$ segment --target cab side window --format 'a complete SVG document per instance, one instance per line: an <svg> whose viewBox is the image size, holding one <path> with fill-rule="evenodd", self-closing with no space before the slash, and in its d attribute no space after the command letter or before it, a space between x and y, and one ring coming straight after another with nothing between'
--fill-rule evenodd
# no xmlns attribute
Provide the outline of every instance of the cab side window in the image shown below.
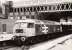
<svg viewBox="0 0 72 50"><path fill-rule="evenodd" d="M28 23L28 28L33 28L34 27L34 23Z"/></svg>
<svg viewBox="0 0 72 50"><path fill-rule="evenodd" d="M16 33L23 33L23 29L16 29Z"/></svg>

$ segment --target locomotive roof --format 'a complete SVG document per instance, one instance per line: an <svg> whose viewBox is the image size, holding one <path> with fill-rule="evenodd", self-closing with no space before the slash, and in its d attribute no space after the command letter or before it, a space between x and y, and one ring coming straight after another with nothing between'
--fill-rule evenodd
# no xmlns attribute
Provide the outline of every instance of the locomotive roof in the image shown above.
<svg viewBox="0 0 72 50"><path fill-rule="evenodd" d="M25 20L18 20L14 23L19 23L24 22L31 23L40 24L44 24L55 25L60 25L60 23L58 22L45 20L41 20L31 19L27 19Z"/></svg>
<svg viewBox="0 0 72 50"><path fill-rule="evenodd" d="M34 23L35 23L35 21L31 19L27 19L23 20L17 20L16 23L23 22Z"/></svg>

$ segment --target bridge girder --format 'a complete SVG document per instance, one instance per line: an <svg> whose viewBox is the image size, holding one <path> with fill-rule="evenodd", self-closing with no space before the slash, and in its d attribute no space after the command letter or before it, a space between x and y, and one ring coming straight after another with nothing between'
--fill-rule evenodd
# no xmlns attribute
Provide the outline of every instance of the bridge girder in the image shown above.
<svg viewBox="0 0 72 50"><path fill-rule="evenodd" d="M37 6L25 7L21 7L17 8L13 7L13 11L12 8L10 12L14 12L12 11L17 12L36 12L34 11L39 12L51 12L64 11L72 11L72 3L57 3L59 4L47 5L41 5Z"/></svg>

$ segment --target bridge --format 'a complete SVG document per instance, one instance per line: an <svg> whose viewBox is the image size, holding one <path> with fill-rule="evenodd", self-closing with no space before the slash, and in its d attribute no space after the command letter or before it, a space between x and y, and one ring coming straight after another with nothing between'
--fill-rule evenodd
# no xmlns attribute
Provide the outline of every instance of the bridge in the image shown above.
<svg viewBox="0 0 72 50"><path fill-rule="evenodd" d="M50 19L50 20L55 20L55 19L60 20L61 18L67 18L69 16L71 17L71 14L72 14L72 3L69 2L63 2L64 3L44 4L44 5L35 5L35 6L28 6L27 8L25 5L24 7L14 7L10 9L10 13L9 16L24 16L25 15L25 16L35 16L33 18L38 18L39 16L40 18L44 18L44 17L42 17L42 16L45 16L46 18L45 20L47 19L48 20ZM52 14L54 14L52 15ZM44 15L43 15L44 14ZM42 16L41 15L42 15ZM40 16L41 16L41 17ZM53 17L54 16L54 17ZM31 17L30 17L31 18ZM49 19L48 18L49 18Z"/></svg>
<svg viewBox="0 0 72 50"><path fill-rule="evenodd" d="M34 6L22 7L18 7L20 8L12 7L14 8L9 11L12 12L14 11L15 12L34 12L32 11L36 12L34 11L39 12L50 12L63 11L72 11L72 3L68 3L66 2L64 3L57 3L46 5L38 5Z"/></svg>

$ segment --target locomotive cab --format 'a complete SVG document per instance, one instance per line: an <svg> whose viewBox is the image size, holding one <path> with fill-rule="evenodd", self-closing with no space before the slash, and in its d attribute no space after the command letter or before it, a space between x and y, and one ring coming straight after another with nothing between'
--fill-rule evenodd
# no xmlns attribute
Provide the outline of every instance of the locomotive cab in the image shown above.
<svg viewBox="0 0 72 50"><path fill-rule="evenodd" d="M20 20L16 21L15 25L13 30L15 30L12 32L18 36L24 36L28 37L31 36L35 36L35 26L34 21L28 20Z"/></svg>

